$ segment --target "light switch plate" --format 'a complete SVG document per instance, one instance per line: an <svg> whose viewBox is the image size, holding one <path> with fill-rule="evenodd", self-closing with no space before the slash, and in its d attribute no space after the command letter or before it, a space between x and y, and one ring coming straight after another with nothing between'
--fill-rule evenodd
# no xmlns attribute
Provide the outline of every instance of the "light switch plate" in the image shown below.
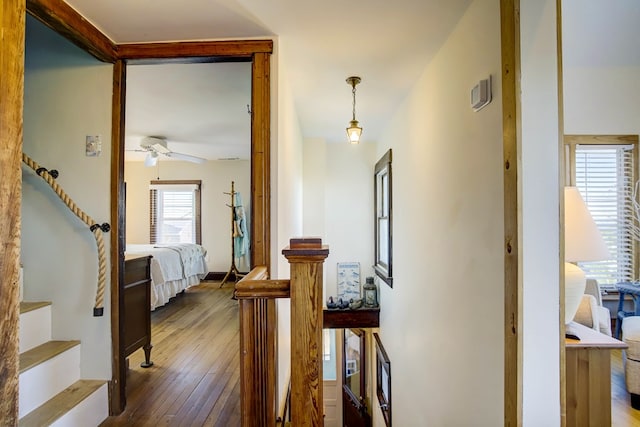
<svg viewBox="0 0 640 427"><path fill-rule="evenodd" d="M95 157L100 156L101 152L101 135L86 135L86 156L91 157Z"/></svg>

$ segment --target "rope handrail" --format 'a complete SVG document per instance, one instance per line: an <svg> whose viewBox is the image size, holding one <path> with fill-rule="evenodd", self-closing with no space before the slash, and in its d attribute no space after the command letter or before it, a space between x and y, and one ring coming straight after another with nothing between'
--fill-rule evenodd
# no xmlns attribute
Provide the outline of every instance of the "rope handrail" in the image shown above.
<svg viewBox="0 0 640 427"><path fill-rule="evenodd" d="M22 157L22 161L44 179L58 196L75 215L87 225L95 237L98 253L98 282L93 313L94 317L102 316L104 311L104 293L106 281L106 257L102 232L107 232L111 229L108 223L98 224L88 215L77 206L74 202L55 181L58 175L56 170L49 171L41 166L23 152Z"/></svg>

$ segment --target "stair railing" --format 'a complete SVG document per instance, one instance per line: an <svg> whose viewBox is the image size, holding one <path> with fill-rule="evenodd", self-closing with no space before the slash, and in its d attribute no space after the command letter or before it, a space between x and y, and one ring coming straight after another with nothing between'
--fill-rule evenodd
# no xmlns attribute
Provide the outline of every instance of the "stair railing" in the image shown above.
<svg viewBox="0 0 640 427"><path fill-rule="evenodd" d="M277 363L276 334L277 321L275 298L291 298L291 415L292 425L299 427L323 425L322 366L322 302L323 264L329 252L319 238L290 239L290 245L282 251L290 264L290 280L269 280L266 266L257 267L236 284L234 295L240 301L240 333L241 421L243 427L276 427L276 367Z"/></svg>
<svg viewBox="0 0 640 427"><path fill-rule="evenodd" d="M106 280L106 256L102 232L107 232L111 229L108 223L98 224L88 215L78 207L75 203L54 180L58 177L58 170L52 170L50 171L41 166L24 153L22 153L22 161L46 181L56 194L75 215L87 225L93 234L96 241L98 253L98 280L93 315L97 317L103 315L104 309L104 296Z"/></svg>

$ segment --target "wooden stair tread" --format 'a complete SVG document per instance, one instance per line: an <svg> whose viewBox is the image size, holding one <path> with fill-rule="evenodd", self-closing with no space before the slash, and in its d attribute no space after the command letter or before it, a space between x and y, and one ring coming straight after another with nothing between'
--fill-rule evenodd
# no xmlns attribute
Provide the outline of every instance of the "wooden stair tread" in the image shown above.
<svg viewBox="0 0 640 427"><path fill-rule="evenodd" d="M32 426L37 427L50 425L72 409L89 396L106 382L102 380L79 380L19 420L19 426L28 427Z"/></svg>
<svg viewBox="0 0 640 427"><path fill-rule="evenodd" d="M51 302L43 301L39 301L41 302L20 302L20 314L22 314L38 309L42 307L49 306L51 305Z"/></svg>
<svg viewBox="0 0 640 427"><path fill-rule="evenodd" d="M19 371L21 373L58 355L71 348L80 344L80 341L74 340L70 341L49 341L41 345L20 354Z"/></svg>

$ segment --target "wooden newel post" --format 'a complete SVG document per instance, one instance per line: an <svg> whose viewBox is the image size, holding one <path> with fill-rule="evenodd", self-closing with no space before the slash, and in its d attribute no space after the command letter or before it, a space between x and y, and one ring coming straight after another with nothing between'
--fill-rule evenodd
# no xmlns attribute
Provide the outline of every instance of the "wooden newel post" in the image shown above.
<svg viewBox="0 0 640 427"><path fill-rule="evenodd" d="M323 263L329 253L328 246L323 246L320 238L300 238L290 240L290 246L284 249L282 253L290 263L291 327L291 406L292 426L323 426L322 357L323 302Z"/></svg>

